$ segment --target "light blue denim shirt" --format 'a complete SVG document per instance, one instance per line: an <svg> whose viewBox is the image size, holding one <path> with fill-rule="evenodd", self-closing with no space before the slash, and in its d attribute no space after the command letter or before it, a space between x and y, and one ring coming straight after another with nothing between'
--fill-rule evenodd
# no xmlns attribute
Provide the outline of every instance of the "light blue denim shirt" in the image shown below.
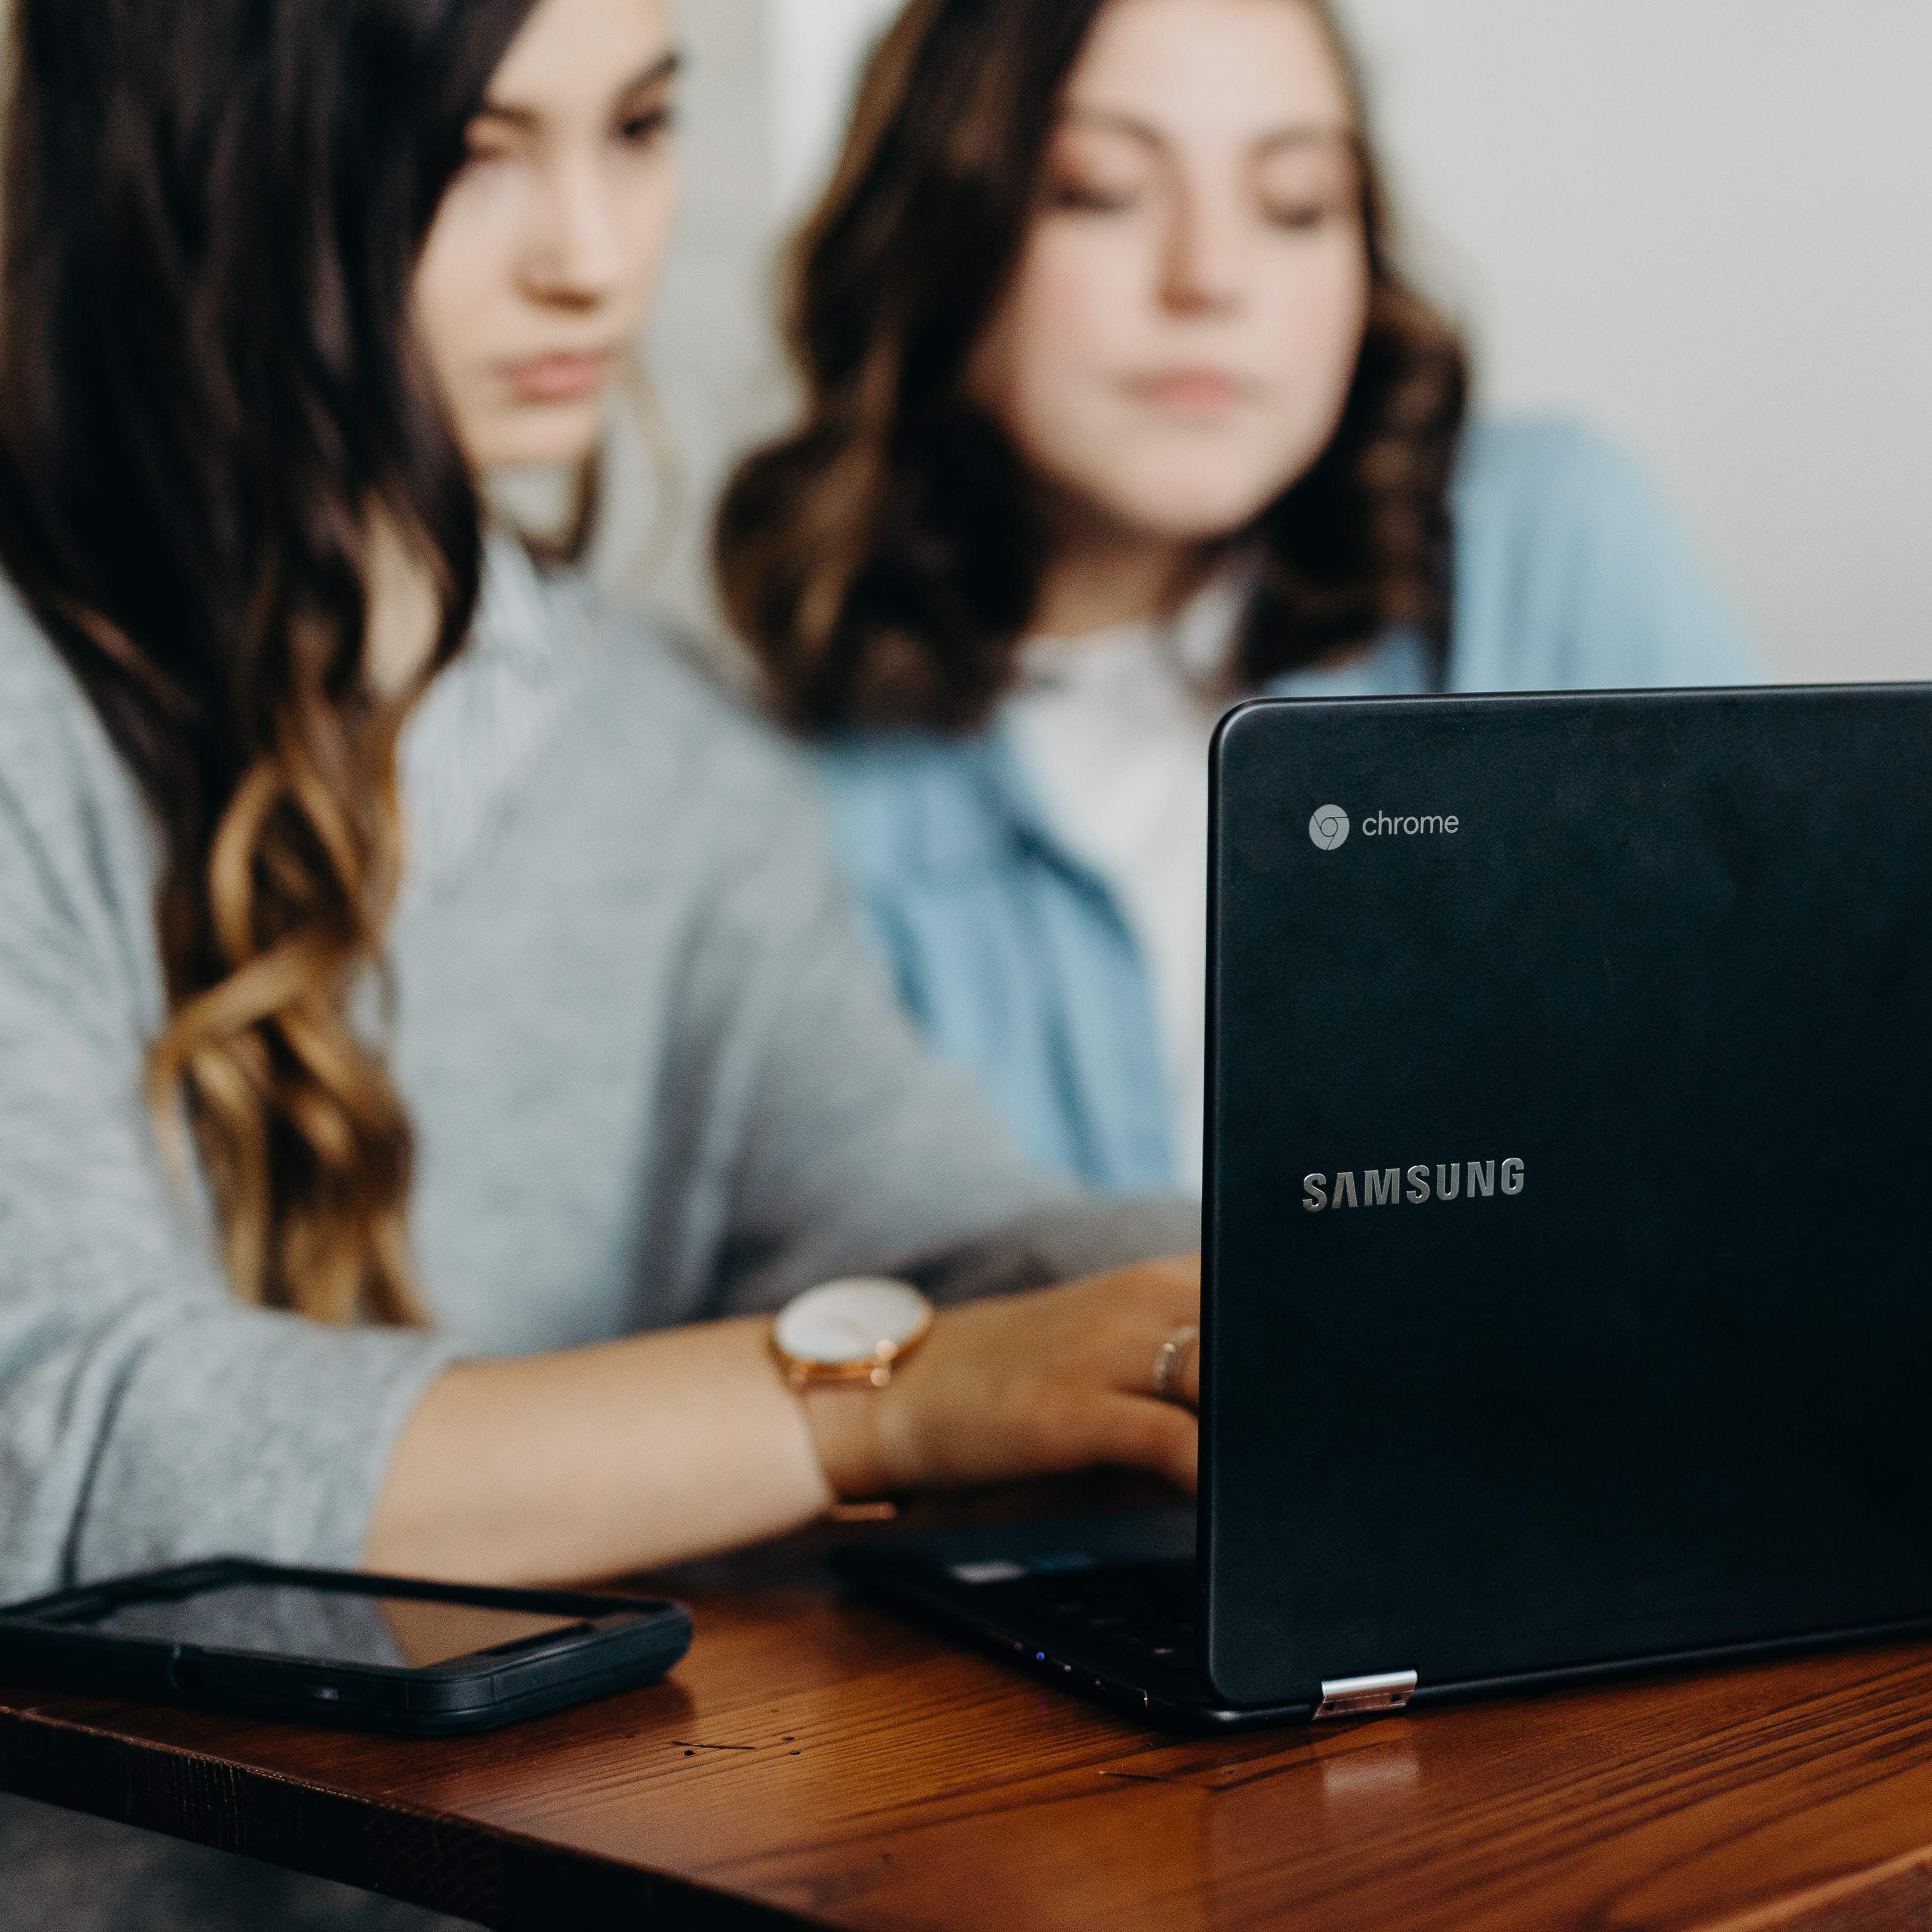
<svg viewBox="0 0 1932 1932"><path fill-rule="evenodd" d="M820 756L842 861L907 1007L937 1049L972 1072L1032 1160L1107 1190L1170 1186L1198 1157L1178 1158L1150 969L1114 892L1070 850L1048 817L1010 733L998 722L963 740L916 732L847 737ZM1646 477L1627 456L1592 433L1560 422L1498 422L1475 424L1467 436L1454 488L1454 590L1447 686L1457 692L1718 685L1757 681L1761 662ZM1417 636L1396 632L1342 668L1292 674L1268 687L1276 695L1414 694L1441 684L1436 654Z"/></svg>

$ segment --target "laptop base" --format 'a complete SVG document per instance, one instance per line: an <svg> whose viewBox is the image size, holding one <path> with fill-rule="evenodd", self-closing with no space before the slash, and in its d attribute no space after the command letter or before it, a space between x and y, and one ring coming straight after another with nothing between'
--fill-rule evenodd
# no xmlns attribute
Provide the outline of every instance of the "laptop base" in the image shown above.
<svg viewBox="0 0 1932 1932"><path fill-rule="evenodd" d="M1217 1733L1309 1720L1312 1704L1236 1708L1216 1696L1198 1671L1198 1576L1194 1562L1195 1511L1187 1508L1095 1517L1051 1519L870 1541L834 1552L833 1567L849 1582L1052 1683L1164 1730Z"/></svg>
<svg viewBox="0 0 1932 1932"><path fill-rule="evenodd" d="M1198 1572L1194 1563L1195 1514L1190 1508L1079 1517L1031 1519L1004 1525L882 1538L833 1551L832 1566L846 1582L1050 1684L1162 1730L1220 1736L1336 1718L1361 1718L1495 1695L1522 1695L1601 1685L1624 1678L1772 1661L1827 1649L1932 1637L1932 1621L1924 1618L1545 1669L1505 1676L1420 1685L1397 1700L1378 1692L1342 1697L1265 1706L1237 1706L1216 1696L1183 1649L1191 1630L1198 1635Z"/></svg>

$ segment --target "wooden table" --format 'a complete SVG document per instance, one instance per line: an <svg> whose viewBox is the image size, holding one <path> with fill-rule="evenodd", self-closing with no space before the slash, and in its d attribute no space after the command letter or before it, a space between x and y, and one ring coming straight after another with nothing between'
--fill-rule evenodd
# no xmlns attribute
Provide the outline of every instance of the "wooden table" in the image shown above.
<svg viewBox="0 0 1932 1932"><path fill-rule="evenodd" d="M1240 1932L1240 1928L1688 1928L1822 1932L1932 1924L1932 1646L1916 1645L1209 1742L1177 1741L1137 1728L837 1594L809 1544L680 1576L700 1634L688 1659L666 1684L476 1740L406 1742L0 1687L0 1787L395 1894L498 1927L758 1927Z"/></svg>

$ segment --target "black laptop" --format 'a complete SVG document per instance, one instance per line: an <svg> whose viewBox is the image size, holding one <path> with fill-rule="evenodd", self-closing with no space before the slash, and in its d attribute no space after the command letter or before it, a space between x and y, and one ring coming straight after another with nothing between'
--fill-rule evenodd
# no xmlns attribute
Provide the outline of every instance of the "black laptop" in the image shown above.
<svg viewBox="0 0 1932 1932"><path fill-rule="evenodd" d="M1231 713L1214 744L1202 1490L1197 1512L987 1530L850 1551L849 1574L1067 1684L1170 1724L1223 1725L1305 1718L1932 1628L1932 686L1256 703Z"/></svg>

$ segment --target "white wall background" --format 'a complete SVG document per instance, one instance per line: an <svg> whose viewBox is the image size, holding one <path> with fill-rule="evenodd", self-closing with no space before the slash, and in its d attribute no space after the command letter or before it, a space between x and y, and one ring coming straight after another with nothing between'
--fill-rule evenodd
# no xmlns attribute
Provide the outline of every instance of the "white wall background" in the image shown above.
<svg viewBox="0 0 1932 1932"><path fill-rule="evenodd" d="M1621 435L1651 460L1736 598L1784 666L1801 676L1932 676L1932 4L1912 0L1354 0L1384 132L1429 281L1472 320L1492 404L1581 411Z"/></svg>
<svg viewBox="0 0 1932 1932"><path fill-rule="evenodd" d="M687 62L680 141L683 184L680 223L645 346L681 472L674 542L644 586L649 597L709 630L715 627L706 556L706 524L723 473L740 449L784 420L788 400L772 328L772 250L778 227L767 0L679 0L678 29ZM620 473L615 526L626 536L646 517L633 476ZM634 587L638 575L626 548L612 560L612 573Z"/></svg>
<svg viewBox="0 0 1932 1932"><path fill-rule="evenodd" d="M1418 263L1430 287L1472 325L1490 405L1576 412L1612 430L1648 460L1736 599L1787 672L1799 677L1932 676L1932 0L1352 0ZM771 242L815 190L836 138L858 58L896 0L686 0L698 90L691 103L695 202L661 335L708 371L695 406L689 370L668 366L681 433L693 441L694 512L730 446L778 418L784 405L760 314L730 317L718 304L767 291Z"/></svg>

